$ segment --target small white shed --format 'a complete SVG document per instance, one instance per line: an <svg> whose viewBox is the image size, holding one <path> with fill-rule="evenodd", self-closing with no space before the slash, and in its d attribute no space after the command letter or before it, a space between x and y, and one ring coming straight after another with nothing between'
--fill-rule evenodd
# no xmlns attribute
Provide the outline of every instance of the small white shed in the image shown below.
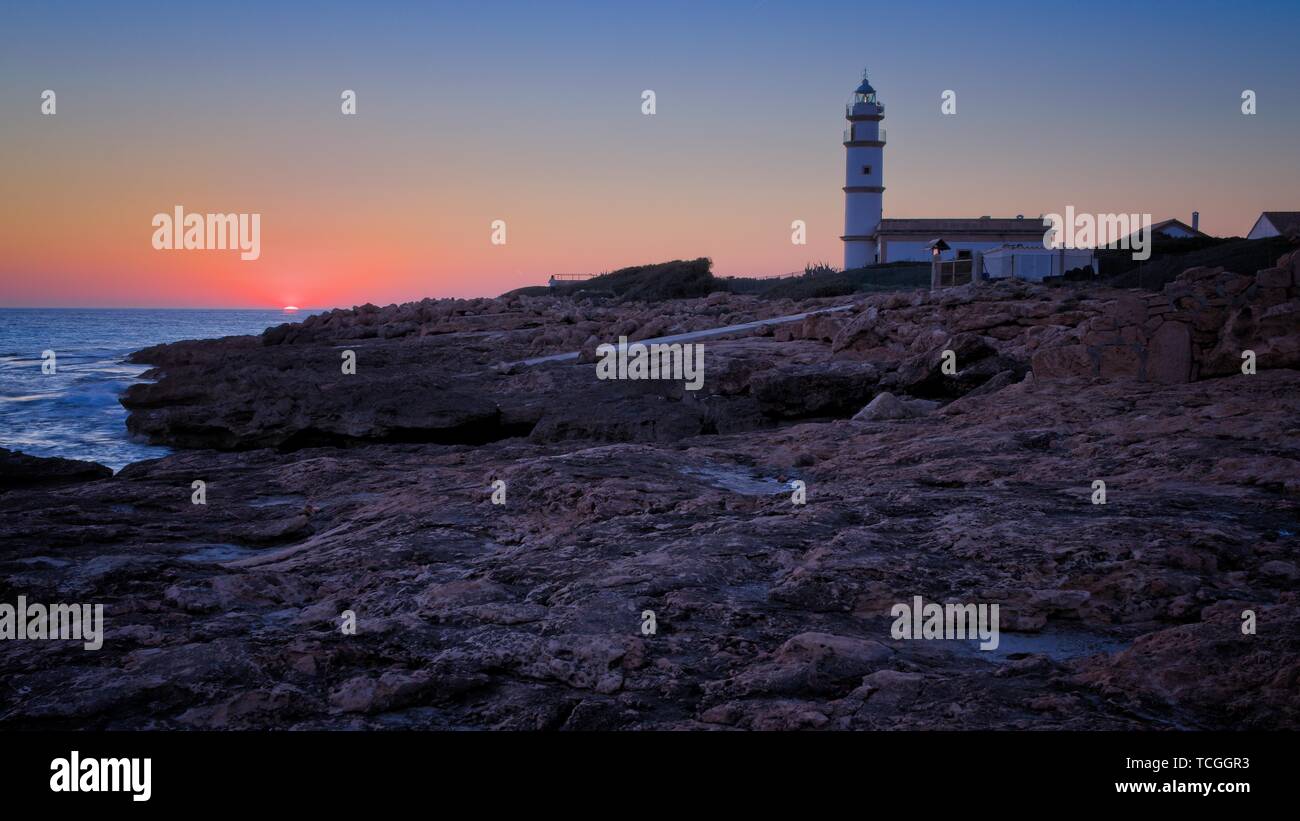
<svg viewBox="0 0 1300 821"><path fill-rule="evenodd" d="M1044 248L1040 246L1004 245L982 253L982 275L989 279L1016 278L1034 281L1040 281L1049 276L1060 276L1069 270L1090 266L1095 272L1097 268L1093 249Z"/></svg>

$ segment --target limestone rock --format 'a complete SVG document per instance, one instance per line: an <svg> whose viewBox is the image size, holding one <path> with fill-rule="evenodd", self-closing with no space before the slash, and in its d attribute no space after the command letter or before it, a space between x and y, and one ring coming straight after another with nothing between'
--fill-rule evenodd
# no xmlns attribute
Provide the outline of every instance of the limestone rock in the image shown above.
<svg viewBox="0 0 1300 821"><path fill-rule="evenodd" d="M0 448L0 493L7 489L37 487L84 482L107 478L113 476L112 469L98 463L61 458L34 457L17 451Z"/></svg>
<svg viewBox="0 0 1300 821"><path fill-rule="evenodd" d="M855 422L869 422L908 419L919 417L934 409L939 403L923 400L907 400L901 399L886 391L879 394L852 418Z"/></svg>

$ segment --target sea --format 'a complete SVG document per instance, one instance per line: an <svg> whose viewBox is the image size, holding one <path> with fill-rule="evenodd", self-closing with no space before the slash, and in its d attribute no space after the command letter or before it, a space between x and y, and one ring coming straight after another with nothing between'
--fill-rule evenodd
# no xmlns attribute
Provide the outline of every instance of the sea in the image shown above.
<svg viewBox="0 0 1300 821"><path fill-rule="evenodd" d="M61 457L99 462L116 471L133 462L167 455L170 449L130 438L125 425L127 413L118 400L121 392L137 381L150 366L126 363L126 357L136 350L164 342L262 333L268 327L303 319L311 312L272 310L150 309L76 309L0 308L0 446L37 456ZM54 351L54 373L44 373L45 351Z"/></svg>

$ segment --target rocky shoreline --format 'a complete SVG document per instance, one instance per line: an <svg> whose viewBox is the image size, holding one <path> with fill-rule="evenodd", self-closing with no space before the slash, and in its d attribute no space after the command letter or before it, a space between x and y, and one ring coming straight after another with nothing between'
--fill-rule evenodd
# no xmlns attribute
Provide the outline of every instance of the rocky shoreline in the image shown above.
<svg viewBox="0 0 1300 821"><path fill-rule="evenodd" d="M1254 274L1192 268L1159 292L997 284L866 297L775 301L729 294L653 303L521 295L333 311L253 337L173 343L134 355L155 368L123 397L131 433L181 450L107 476L100 470L0 453L0 599L104 603L107 620L103 648L89 653L73 642L7 641L0 645L0 725L10 728L1037 729L1297 729L1300 720L1300 252ZM842 305L850 309L706 341L705 389L692 393L673 381L597 381L592 361L599 342L648 339ZM910 599L1000 604L1003 647L990 653L964 641L893 641L889 608ZM502 365L572 350L579 361ZM204 482L206 504L192 504L193 481ZM344 611L356 614L355 635L340 629ZM795 481L806 487L806 505L791 501ZM1256 632L1242 633L1243 612L1254 612ZM1105 482L1106 504L1093 504L1096 480ZM1247 349L1258 370L1241 371Z"/></svg>

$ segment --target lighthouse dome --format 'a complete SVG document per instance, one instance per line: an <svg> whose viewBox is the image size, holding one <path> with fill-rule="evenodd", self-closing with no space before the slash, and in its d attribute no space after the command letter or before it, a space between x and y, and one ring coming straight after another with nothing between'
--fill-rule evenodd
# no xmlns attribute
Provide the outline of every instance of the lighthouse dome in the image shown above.
<svg viewBox="0 0 1300 821"><path fill-rule="evenodd" d="M879 105L877 97L877 92L868 80L866 71L864 70L861 84L854 91L851 105L855 106L860 104Z"/></svg>

